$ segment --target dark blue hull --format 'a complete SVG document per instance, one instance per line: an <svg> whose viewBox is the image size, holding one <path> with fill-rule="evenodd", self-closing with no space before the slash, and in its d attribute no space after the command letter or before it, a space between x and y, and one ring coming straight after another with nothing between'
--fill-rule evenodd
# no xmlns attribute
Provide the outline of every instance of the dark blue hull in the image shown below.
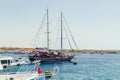
<svg viewBox="0 0 120 80"><path fill-rule="evenodd" d="M40 60L42 64L43 63L50 63L57 62L70 61L72 60L74 56L61 57L58 57L46 58L34 56L29 56L29 60L32 62L36 60Z"/></svg>

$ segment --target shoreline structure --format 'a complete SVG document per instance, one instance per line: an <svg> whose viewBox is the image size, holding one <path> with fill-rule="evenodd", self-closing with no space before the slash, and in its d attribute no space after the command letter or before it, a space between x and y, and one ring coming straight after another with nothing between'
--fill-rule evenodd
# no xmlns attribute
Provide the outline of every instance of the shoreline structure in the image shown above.
<svg viewBox="0 0 120 80"><path fill-rule="evenodd" d="M27 53L25 52L29 53L35 51L35 49L33 48L25 48L11 47L0 47L0 52L16 52ZM108 53L120 53L120 50L100 50L86 49L82 49L80 50L75 50L72 52L81 53L88 53L92 54L97 53L101 54ZM71 50L67 49L62 50L65 52L71 52ZM53 50L54 50L54 49L53 48Z"/></svg>

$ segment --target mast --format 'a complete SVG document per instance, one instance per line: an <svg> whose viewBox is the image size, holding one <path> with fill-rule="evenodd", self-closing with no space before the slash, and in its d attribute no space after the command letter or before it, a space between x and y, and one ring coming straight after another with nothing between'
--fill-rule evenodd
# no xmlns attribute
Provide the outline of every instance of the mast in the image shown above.
<svg viewBox="0 0 120 80"><path fill-rule="evenodd" d="M47 47L49 50L49 19L48 8L47 11Z"/></svg>
<svg viewBox="0 0 120 80"><path fill-rule="evenodd" d="M63 34L62 36L63 32L62 29L63 25L62 18L62 11L61 13L61 53L63 50Z"/></svg>

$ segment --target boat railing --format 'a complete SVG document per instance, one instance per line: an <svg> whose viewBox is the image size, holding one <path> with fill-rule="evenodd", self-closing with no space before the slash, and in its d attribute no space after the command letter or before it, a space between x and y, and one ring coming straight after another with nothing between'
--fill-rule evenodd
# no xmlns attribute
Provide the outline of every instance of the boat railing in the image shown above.
<svg viewBox="0 0 120 80"><path fill-rule="evenodd" d="M27 73L35 73L39 67L40 65L41 64L37 61L34 63L29 65L32 65L28 67L27 65L27 68L27 69L23 71L22 69L25 69L26 67L25 65L21 66L21 68L16 72L18 73L22 73L20 72Z"/></svg>
<svg viewBox="0 0 120 80"><path fill-rule="evenodd" d="M35 73L36 69L34 68L38 66L36 65L37 66L32 65L32 66L28 68L25 72L21 72L20 73L24 73L28 74L26 73L33 74L31 75L36 77L34 78L35 80L41 78L39 79L48 80L57 80L54 78L58 78L59 76L59 67L57 66L54 67L53 72L51 77L48 78L50 79L46 79L46 77L50 76L48 75L43 74L45 73L39 74L36 72ZM35 70L34 72L32 71ZM20 72L18 72L16 72L18 73ZM23 66L23 68L24 68L24 67ZM23 80L24 80L24 79L23 78Z"/></svg>
<svg viewBox="0 0 120 80"><path fill-rule="evenodd" d="M35 79L34 80L40 79L45 80L57 80L59 76L59 67L57 66L54 67L53 70L52 72L51 70L52 74L50 78L49 75L45 75L45 73L38 74L37 69L39 68L40 64L41 63L37 63L33 64L25 65L21 66L21 68L16 72L12 72L14 73L10 72L5 74L7 75L11 74L9 75L14 74L19 74L24 75L22 74L27 75L31 75L30 79L27 79L29 80L33 79L31 80ZM25 77L23 77L22 80L26 80L27 76ZM49 77L49 79L47 78L45 77ZM30 65L31 65L31 66L30 67ZM29 67L28 68L28 66L29 66ZM26 68L27 68L27 69L26 70Z"/></svg>
<svg viewBox="0 0 120 80"><path fill-rule="evenodd" d="M55 76L59 74L59 67L57 66L55 66L53 71L53 75L55 75Z"/></svg>
<svg viewBox="0 0 120 80"><path fill-rule="evenodd" d="M48 79L50 80L59 80L59 67L57 66L55 66L53 70L52 76ZM45 77L47 77L46 75ZM49 76L49 75L48 74L48 76Z"/></svg>

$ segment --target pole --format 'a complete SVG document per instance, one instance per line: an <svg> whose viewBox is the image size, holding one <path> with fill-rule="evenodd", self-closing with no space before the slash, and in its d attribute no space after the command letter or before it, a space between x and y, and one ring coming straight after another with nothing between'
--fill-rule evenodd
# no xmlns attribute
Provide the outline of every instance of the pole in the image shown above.
<svg viewBox="0 0 120 80"><path fill-rule="evenodd" d="M61 53L63 50L63 33L62 29L63 25L62 18L62 11L61 13Z"/></svg>
<svg viewBox="0 0 120 80"><path fill-rule="evenodd" d="M49 50L49 19L48 8L47 11L47 47Z"/></svg>

